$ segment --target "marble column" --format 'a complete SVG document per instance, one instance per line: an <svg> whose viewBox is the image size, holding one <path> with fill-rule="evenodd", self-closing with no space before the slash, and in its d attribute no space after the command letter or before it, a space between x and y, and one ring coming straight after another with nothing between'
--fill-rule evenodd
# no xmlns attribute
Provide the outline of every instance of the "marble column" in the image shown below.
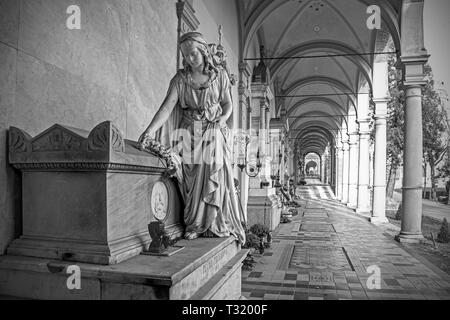
<svg viewBox="0 0 450 320"><path fill-rule="evenodd" d="M336 148L332 148L331 151L331 165L331 188L336 196L336 152Z"/></svg>
<svg viewBox="0 0 450 320"><path fill-rule="evenodd" d="M369 127L370 119L359 119L359 152L358 175L358 192L357 207L356 211L359 213L370 213L370 205L369 182L369 146L370 134Z"/></svg>
<svg viewBox="0 0 450 320"><path fill-rule="evenodd" d="M343 142L342 140L343 147L343 151L342 172L342 194L341 203L346 204L348 203L349 197L349 145L348 140L344 140Z"/></svg>
<svg viewBox="0 0 450 320"><path fill-rule="evenodd" d="M265 121L266 121L265 125L266 135L266 156L270 158L274 157L273 156L271 141L270 130L270 120L271 122L270 108L268 107L266 107L265 112Z"/></svg>
<svg viewBox="0 0 450 320"><path fill-rule="evenodd" d="M336 182L335 187L336 185L336 196L337 200L341 200L342 198L342 166L343 150L342 148L339 144L336 148L336 162L335 160L336 166Z"/></svg>
<svg viewBox="0 0 450 320"><path fill-rule="evenodd" d="M375 104L375 113L374 117L375 121L375 138L374 161L373 191L372 214L370 221L373 223L381 223L388 222L385 212L386 200L386 130L387 104L388 100L384 98L373 99L373 100Z"/></svg>
<svg viewBox="0 0 450 320"><path fill-rule="evenodd" d="M245 121L241 121L242 129L246 130L247 137L250 138L252 134L252 117L251 98L251 94L249 86L251 78L251 71L250 67L247 62L243 62L239 64L240 79L238 87L239 99L239 105L244 117ZM243 169L240 174L240 190L241 192L240 197L241 203L244 213L244 218L247 222L247 207L249 192L249 177ZM249 157L245 153L245 148L243 148L243 157L248 160L247 157Z"/></svg>
<svg viewBox="0 0 450 320"><path fill-rule="evenodd" d="M294 186L297 184L298 170L298 158L297 149L295 146L294 151L293 160L293 164Z"/></svg>
<svg viewBox="0 0 450 320"><path fill-rule="evenodd" d="M261 160L266 154L266 114L265 110L266 108L266 104L264 100L262 100L260 104L260 124L259 128L260 130L259 134L260 144L260 154Z"/></svg>
<svg viewBox="0 0 450 320"><path fill-rule="evenodd" d="M421 230L422 204L422 164L423 158L422 115L422 89L426 83L424 76L424 65L428 60L429 56L425 48L424 41L423 18L424 0L404 0L402 5L401 22L401 30L402 34L401 45L401 62L404 67L404 83L406 97L405 112L405 136L403 162L402 221L401 231L396 240L402 242L420 242L423 238Z"/></svg>
<svg viewBox="0 0 450 320"><path fill-rule="evenodd" d="M410 85L405 83L406 91L405 122L404 164L403 186L402 197L402 206L403 214L400 234L395 239L400 242L417 242L423 239L421 230L422 208L422 188L423 184L422 171L422 125L422 88L420 84L412 84Z"/></svg>
<svg viewBox="0 0 450 320"><path fill-rule="evenodd" d="M355 208L356 210L357 204L357 194L358 172L357 170L358 166L358 136L357 132L356 132L349 135L349 189L348 202L347 206L351 208Z"/></svg>

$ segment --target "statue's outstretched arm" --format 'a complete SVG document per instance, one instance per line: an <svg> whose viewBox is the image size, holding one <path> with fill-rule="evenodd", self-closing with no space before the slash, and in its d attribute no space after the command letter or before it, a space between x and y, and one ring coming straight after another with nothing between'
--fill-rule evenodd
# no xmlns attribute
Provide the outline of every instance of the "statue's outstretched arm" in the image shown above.
<svg viewBox="0 0 450 320"><path fill-rule="evenodd" d="M178 95L177 91L176 86L172 86L171 90L168 93L159 109L150 123L139 139L139 144L142 145L145 140L154 136L154 135L162 126L168 119L176 104L178 100Z"/></svg>

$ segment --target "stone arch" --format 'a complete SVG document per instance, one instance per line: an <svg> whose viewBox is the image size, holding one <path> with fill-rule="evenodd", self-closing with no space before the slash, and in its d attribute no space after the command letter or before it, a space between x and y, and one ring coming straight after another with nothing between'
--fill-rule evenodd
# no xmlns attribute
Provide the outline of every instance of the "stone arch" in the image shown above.
<svg viewBox="0 0 450 320"><path fill-rule="evenodd" d="M271 0L263 0L246 20L244 23L244 31L245 33L243 39L244 43L243 50L243 57L247 57L250 46L251 43L258 30L271 13L290 0L286 0L278 2ZM392 3L387 0L378 0L382 6L382 20L386 25L393 38L396 48L400 48L400 28L399 26L400 16L396 11ZM366 6L373 4L366 0L355 0L362 3Z"/></svg>

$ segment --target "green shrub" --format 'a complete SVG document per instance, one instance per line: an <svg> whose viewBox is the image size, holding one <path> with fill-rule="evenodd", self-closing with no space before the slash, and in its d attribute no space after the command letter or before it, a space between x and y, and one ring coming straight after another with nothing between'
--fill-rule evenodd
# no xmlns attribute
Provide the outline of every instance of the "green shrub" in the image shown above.
<svg viewBox="0 0 450 320"><path fill-rule="evenodd" d="M247 271L251 271L253 268L255 263L256 263L253 256L251 252L249 252L246 257L243 261L242 264L243 264L242 269Z"/></svg>
<svg viewBox="0 0 450 320"><path fill-rule="evenodd" d="M256 235L252 233L247 233L246 236L246 242L244 246L245 249L251 249L249 248L259 249L260 243L260 238Z"/></svg>
<svg viewBox="0 0 450 320"><path fill-rule="evenodd" d="M440 231L438 234L437 239L438 242L444 243L448 243L450 240L449 228L448 223L446 218L444 218L444 219L441 226Z"/></svg>
<svg viewBox="0 0 450 320"><path fill-rule="evenodd" d="M269 234L270 231L268 227L262 224L255 224L250 228L250 232L259 237L263 237L268 234Z"/></svg>

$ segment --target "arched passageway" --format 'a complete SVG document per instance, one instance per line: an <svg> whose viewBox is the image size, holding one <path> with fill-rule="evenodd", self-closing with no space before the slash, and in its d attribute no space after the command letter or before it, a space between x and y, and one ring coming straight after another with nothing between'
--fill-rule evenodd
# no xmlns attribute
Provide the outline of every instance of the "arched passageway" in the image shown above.
<svg viewBox="0 0 450 320"><path fill-rule="evenodd" d="M256 112L249 114L260 129L273 129L272 120L283 126L286 140L284 145L286 164L283 170L296 182L300 182L311 172L318 174L321 181L331 186L338 200L361 213L371 213L371 222L380 223L387 221L385 214L386 158L386 109L388 98L388 54L395 54L403 64L408 98L406 107L408 111L406 130L405 163L409 164L405 172L404 205L407 209L405 220L399 240L413 240L421 237L420 226L420 197L418 193L421 144L412 145L412 140L421 141L421 133L411 131L412 125L420 125L412 117L419 117L420 96L418 91L423 84L423 65L428 58L424 49L422 19L423 1L400 0L392 1L379 0L372 3L362 0L340 0L288 1L250 0L238 4L243 23L241 27L243 64L253 71L252 90L256 84L263 85L263 95L251 93L251 97L258 97L258 102L254 104ZM304 157L311 153L318 154L317 169ZM373 24L373 17L374 9L379 9L379 25ZM374 127L373 140L370 139L370 122ZM262 69L264 76L255 78L255 70L258 75Z"/></svg>

